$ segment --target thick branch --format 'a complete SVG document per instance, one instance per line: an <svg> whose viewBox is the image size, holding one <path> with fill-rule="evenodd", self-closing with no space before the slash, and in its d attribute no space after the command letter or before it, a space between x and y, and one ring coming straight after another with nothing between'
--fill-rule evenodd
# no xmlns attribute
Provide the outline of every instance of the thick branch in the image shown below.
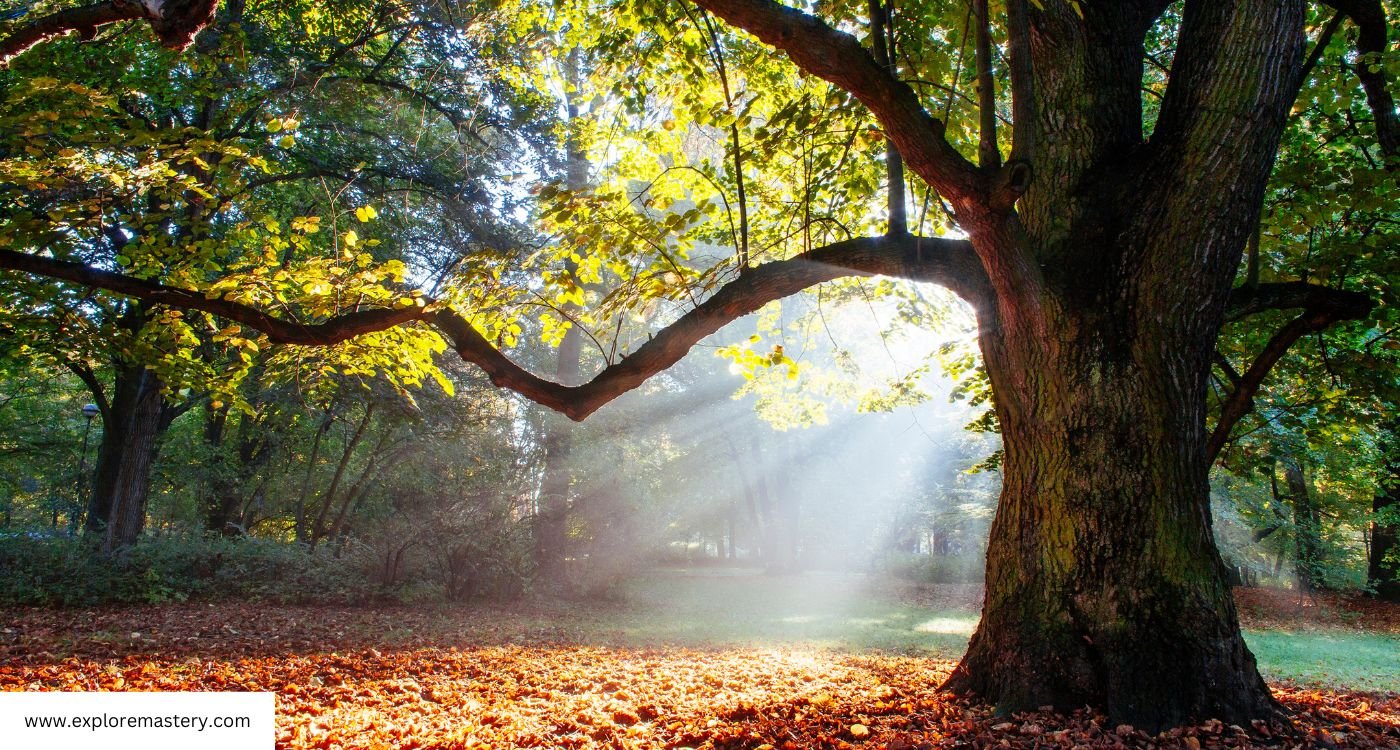
<svg viewBox="0 0 1400 750"><path fill-rule="evenodd" d="M1245 224L1252 227L1287 114L1295 99L1297 74L1304 59L1303 14L1300 2L1261 6L1240 2L1209 2L1202 0L1185 4L1176 54L1158 118L1140 172L1147 180L1152 199L1162 201L1160 215L1195 217L1204 236L1223 237L1241 214L1250 218ZM1220 253L1235 252L1232 240L1214 244ZM1179 184L1192 184L1190 192L1171 187Z"/></svg>
<svg viewBox="0 0 1400 750"><path fill-rule="evenodd" d="M100 26L121 21L144 18L144 9L137 5L120 4L116 2L105 2L94 5L65 9L22 25L0 42L0 66L5 66L15 57L32 48L51 39L76 31L84 38L91 38Z"/></svg>
<svg viewBox="0 0 1400 750"><path fill-rule="evenodd" d="M855 239L827 246L798 258L759 265L723 287L627 357L603 370L587 384L571 387L543 379L516 365L481 335L461 313L430 301L426 308L370 309L347 313L319 323L303 323L275 317L253 307L73 263L8 251L0 251L0 267L66 280L163 304L205 311L263 332L274 342L326 346L362 334L420 320L431 324L449 339L461 358L482 368L496 386L508 388L579 421L602 406L677 362L699 341L734 320L757 310L768 302L791 295L811 286L849 275L883 275L942 284L979 309L990 304L991 293L985 274L969 243L960 240L930 239L905 235Z"/></svg>
<svg viewBox="0 0 1400 750"><path fill-rule="evenodd" d="M1354 69L1366 94L1368 104L1373 113L1378 140L1382 152L1392 169L1400 163L1400 118L1397 114L1395 102L1389 90L1385 72L1380 59L1387 46L1387 21L1384 9L1379 0L1323 0L1329 5L1348 16L1358 28L1357 51L1362 58Z"/></svg>
<svg viewBox="0 0 1400 750"><path fill-rule="evenodd" d="M1220 416L1207 444L1207 460L1213 462L1225 445L1233 428L1254 406L1254 397L1274 365L1297 340L1310 333L1318 332L1339 321L1365 318L1374 304L1362 294L1297 282L1243 287L1234 290L1230 304L1232 320L1267 309L1303 308L1304 312L1277 331L1244 373L1233 377L1235 388L1222 405Z"/></svg>
<svg viewBox="0 0 1400 750"><path fill-rule="evenodd" d="M212 22L218 4L217 0L109 0L101 3L58 11L22 25L0 41L0 67L6 66L13 58L39 44L75 31L86 39L94 36L98 28L115 22L146 19L163 45L174 50L186 50L200 30Z"/></svg>
<svg viewBox="0 0 1400 750"><path fill-rule="evenodd" d="M1234 321L1268 310L1295 309L1306 309L1311 312L1328 312L1334 315L1336 320L1357 319L1364 318L1374 305L1366 295L1356 292L1331 288L1305 282L1281 282L1243 286L1232 290L1226 314L1227 321Z"/></svg>
<svg viewBox="0 0 1400 750"><path fill-rule="evenodd" d="M924 110L913 90L878 63L852 35L834 29L812 16L769 0L698 0L699 4L734 25L745 30L787 54L797 66L852 93L872 111L902 155L909 168L948 198L961 218L975 218L986 212L988 179L950 145L944 137L945 125Z"/></svg>

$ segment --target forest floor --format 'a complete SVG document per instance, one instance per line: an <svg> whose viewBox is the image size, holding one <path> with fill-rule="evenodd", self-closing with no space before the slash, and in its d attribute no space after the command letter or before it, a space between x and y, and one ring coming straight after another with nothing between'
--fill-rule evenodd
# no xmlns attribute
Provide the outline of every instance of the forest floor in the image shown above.
<svg viewBox="0 0 1400 750"><path fill-rule="evenodd" d="M276 692L278 748L813 748L1096 747L1321 747L1400 748L1400 606L1330 595L1301 599L1292 591L1238 590L1236 596L1248 636L1278 699L1295 717L1291 731L1279 726L1234 727L1212 721L1151 736L1084 710L1068 716L1044 712L997 717L988 709L937 692L976 621L980 592L972 586L909 586L822 575L775 577L695 572L668 572L629 586L612 601L543 600L454 607L316 607L235 603L196 603L74 610L0 610L0 690L246 690ZM1295 639L1303 645L1269 655Z"/></svg>

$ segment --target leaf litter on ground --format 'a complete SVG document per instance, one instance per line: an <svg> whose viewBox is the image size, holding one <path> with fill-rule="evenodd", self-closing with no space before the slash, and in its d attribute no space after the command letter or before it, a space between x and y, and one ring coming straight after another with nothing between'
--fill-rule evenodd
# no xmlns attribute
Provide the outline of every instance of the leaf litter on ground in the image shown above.
<svg viewBox="0 0 1400 750"><path fill-rule="evenodd" d="M1276 683L1273 693L1293 716L1293 726L1258 723L1247 728L1210 721L1153 735L1111 722L1089 708L1067 715L1044 711L998 717L987 707L937 692L955 662L905 654L842 651L805 646L717 647L596 645L552 611L527 603L478 610L391 608L358 609L236 603L167 605L81 610L11 610L0 616L0 690L270 691L276 693L278 749L657 748L707 750L984 748L1400 748L1400 697L1393 693L1362 693Z"/></svg>

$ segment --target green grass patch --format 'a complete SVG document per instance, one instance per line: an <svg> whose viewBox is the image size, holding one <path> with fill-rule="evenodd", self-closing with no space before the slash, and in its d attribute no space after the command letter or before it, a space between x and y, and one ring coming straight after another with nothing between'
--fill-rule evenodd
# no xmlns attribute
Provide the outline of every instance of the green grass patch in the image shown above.
<svg viewBox="0 0 1400 750"><path fill-rule="evenodd" d="M900 597L867 576L814 573L773 577L750 571L704 570L660 571L625 584L617 602L581 606L566 615L577 638L612 645L676 645L696 647L805 645L855 651L879 650L957 660L961 656L980 616L979 607L964 601L916 603ZM1314 628L1305 631L1245 630L1246 639L1267 678L1321 687L1400 692L1400 637L1341 628Z"/></svg>
<svg viewBox="0 0 1400 750"><path fill-rule="evenodd" d="M934 609L905 602L873 587L865 576L815 573L770 576L747 571L670 571L636 580L625 586L618 602L585 608L572 623L584 639L620 645L676 645L700 647L743 645L764 646L793 644L851 650L875 649L953 659L961 655L977 622L978 612L971 607Z"/></svg>
<svg viewBox="0 0 1400 750"><path fill-rule="evenodd" d="M1245 638L1266 678L1288 680L1307 685L1387 692L1400 692L1400 638L1387 635L1342 630L1330 631L1245 630Z"/></svg>

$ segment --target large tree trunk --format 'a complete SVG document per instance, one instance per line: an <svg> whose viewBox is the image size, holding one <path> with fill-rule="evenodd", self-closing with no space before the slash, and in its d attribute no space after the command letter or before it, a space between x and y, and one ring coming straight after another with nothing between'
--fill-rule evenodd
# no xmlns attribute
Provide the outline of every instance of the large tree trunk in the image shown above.
<svg viewBox="0 0 1400 750"><path fill-rule="evenodd" d="M994 392L1005 452L1003 491L989 540L984 617L948 687L977 693L1006 710L1103 705L1111 720L1151 731L1210 717L1244 725L1279 713L1241 636L1225 568L1213 542L1209 504L1206 388L1214 347L1247 237L1252 232L1292 97L1302 50L1303 5L1297 1L1274 4L1235 2L1187 3L1169 89L1150 139L1143 140L1140 91L1144 5L1084 3L1085 24L1064 4L1032 14L1028 53L1034 61L1035 120L1016 120L1018 144L1034 143L1034 180L1018 205L1020 223L972 223L969 232L996 290L995 302L979 312L980 343Z"/></svg>
<svg viewBox="0 0 1400 750"><path fill-rule="evenodd" d="M105 554L132 545L143 532L152 467L158 452L160 438L168 426L171 415L166 407L159 377L143 366L118 366L110 405L104 417L104 428L86 524L86 534L98 543Z"/></svg>
<svg viewBox="0 0 1400 750"><path fill-rule="evenodd" d="M1056 326L1052 338L1032 353L1013 354L983 337L994 382L1018 377L1035 402L1029 414L1001 408L1005 485L989 541L984 613L966 656L947 686L987 697L1004 710L1027 710L1048 704L1067 711L1085 705L1105 706L1112 720L1152 729L1210 716L1240 722L1272 714L1273 702L1240 635L1226 572L1212 539L1202 419L1204 408L1200 356L1175 350L1160 333L1138 332L1132 351L1106 357L1103 330L1077 327L1067 320Z"/></svg>

